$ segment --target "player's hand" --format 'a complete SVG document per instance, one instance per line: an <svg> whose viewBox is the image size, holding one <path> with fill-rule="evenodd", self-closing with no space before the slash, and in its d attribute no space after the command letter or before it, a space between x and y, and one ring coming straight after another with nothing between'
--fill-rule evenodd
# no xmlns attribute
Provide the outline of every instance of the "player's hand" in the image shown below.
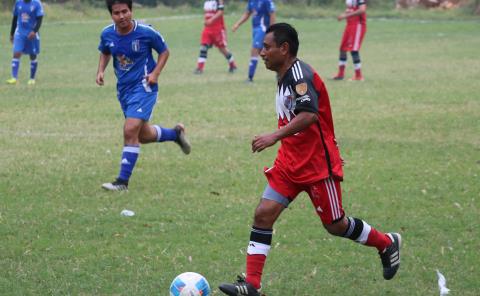
<svg viewBox="0 0 480 296"><path fill-rule="evenodd" d="M239 26L237 23L233 25L235 26L232 27L232 32L236 32L236 31L239 27Z"/></svg>
<svg viewBox="0 0 480 296"><path fill-rule="evenodd" d="M252 151L253 153L258 152L260 152L266 148L267 148L273 145L277 142L277 137L273 134L266 134L258 136L257 137L256 135L252 141Z"/></svg>
<svg viewBox="0 0 480 296"><path fill-rule="evenodd" d="M338 21L341 21L346 18L345 13L341 13L343 14L340 14L337 18Z"/></svg>
<svg viewBox="0 0 480 296"><path fill-rule="evenodd" d="M30 41L31 40L35 38L36 36L36 32L33 31L29 33L27 37Z"/></svg>
<svg viewBox="0 0 480 296"><path fill-rule="evenodd" d="M148 85L153 85L158 83L158 75L154 74L156 73L151 73L149 74L148 74L145 78Z"/></svg>
<svg viewBox="0 0 480 296"><path fill-rule="evenodd" d="M96 81L97 85L102 86L104 85L104 73L102 72L98 72L100 73L97 73Z"/></svg>
<svg viewBox="0 0 480 296"><path fill-rule="evenodd" d="M213 22L209 19L207 19L206 21L205 19L204 25L206 26L210 26L212 23Z"/></svg>

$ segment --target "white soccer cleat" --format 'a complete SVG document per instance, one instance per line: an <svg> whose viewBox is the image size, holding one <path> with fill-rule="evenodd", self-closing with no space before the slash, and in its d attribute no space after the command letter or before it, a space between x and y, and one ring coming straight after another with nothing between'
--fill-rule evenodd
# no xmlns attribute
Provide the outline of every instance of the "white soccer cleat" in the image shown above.
<svg viewBox="0 0 480 296"><path fill-rule="evenodd" d="M128 183L117 180L111 183L106 183L102 184L102 188L109 191L128 191Z"/></svg>

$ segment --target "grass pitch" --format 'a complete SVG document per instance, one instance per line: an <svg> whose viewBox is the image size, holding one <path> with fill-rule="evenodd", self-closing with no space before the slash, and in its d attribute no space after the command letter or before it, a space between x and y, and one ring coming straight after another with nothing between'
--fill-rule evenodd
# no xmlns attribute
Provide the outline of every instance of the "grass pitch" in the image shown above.
<svg viewBox="0 0 480 296"><path fill-rule="evenodd" d="M27 88L28 58L22 57L19 86L0 85L0 238L0 295L167 295L170 281L180 272L195 271L206 276L214 290L220 282L233 280L236 274L244 271L244 257L254 208L266 183L261 170L273 162L277 148L253 155L250 151L250 141L255 134L271 131L276 127L274 104L275 76L260 64L254 85L245 85L250 39L249 23L229 37L229 45L239 65L238 73L228 75L226 60L215 50L210 50L204 76L193 76L202 21L200 17L180 17L149 20L164 36L171 49L171 57L160 79L159 99L152 122L172 127L178 120L184 122L193 147L191 155L185 157L173 143L144 145L127 194L105 192L100 189L101 183L113 180L118 171L122 142L122 114L115 96L115 82L110 64L104 88L95 86L99 33L110 20L106 10L103 18L93 20L44 22L37 85ZM374 250L328 235L323 229L306 195L302 195L283 215L276 224L272 250L268 258L264 278L264 293L270 295L438 295L435 270L442 272L453 295L475 295L479 294L480 157L480 72L478 23L467 21L415 21L371 19L361 55L366 79L364 83L325 81L331 97L337 136L345 159L344 206L348 214L363 218L382 231L398 231L403 235L402 266L394 281L383 281L379 257ZM344 24L330 19L311 20L279 19L291 23L299 30L301 43L299 57L312 65L325 80L336 72L338 46ZM3 41L0 45L0 77L7 80L10 72L11 46ZM136 216L129 218L119 215L122 209L135 210ZM148 11L135 11L137 18L153 17ZM2 25L1 36L7 36L10 26ZM230 27L237 15L226 17ZM353 71L349 58L348 73Z"/></svg>

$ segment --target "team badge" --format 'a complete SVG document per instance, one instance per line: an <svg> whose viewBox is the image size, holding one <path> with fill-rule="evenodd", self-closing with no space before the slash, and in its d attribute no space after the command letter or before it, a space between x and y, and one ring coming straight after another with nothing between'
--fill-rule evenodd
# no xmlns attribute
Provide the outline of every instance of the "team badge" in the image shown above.
<svg viewBox="0 0 480 296"><path fill-rule="evenodd" d="M140 40L135 40L133 41L132 42L132 50L135 52L139 52L140 50Z"/></svg>
<svg viewBox="0 0 480 296"><path fill-rule="evenodd" d="M303 82L298 84L295 86L295 89L298 95L302 96L306 94L308 89L307 83Z"/></svg>

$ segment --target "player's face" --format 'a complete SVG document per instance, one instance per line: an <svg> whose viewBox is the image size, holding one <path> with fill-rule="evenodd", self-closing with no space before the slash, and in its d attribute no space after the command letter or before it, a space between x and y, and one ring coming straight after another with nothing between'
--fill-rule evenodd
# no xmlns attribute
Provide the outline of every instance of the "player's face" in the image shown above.
<svg viewBox="0 0 480 296"><path fill-rule="evenodd" d="M263 48L260 53L261 56L264 61L266 68L270 70L275 71L279 70L287 58L284 54L284 50L281 46L277 46L276 41L275 43L273 32L271 32L265 35Z"/></svg>
<svg viewBox="0 0 480 296"><path fill-rule="evenodd" d="M114 4L112 7L112 19L117 27L121 30L128 30L132 24L131 25L132 16L132 12L128 6L127 4Z"/></svg>

